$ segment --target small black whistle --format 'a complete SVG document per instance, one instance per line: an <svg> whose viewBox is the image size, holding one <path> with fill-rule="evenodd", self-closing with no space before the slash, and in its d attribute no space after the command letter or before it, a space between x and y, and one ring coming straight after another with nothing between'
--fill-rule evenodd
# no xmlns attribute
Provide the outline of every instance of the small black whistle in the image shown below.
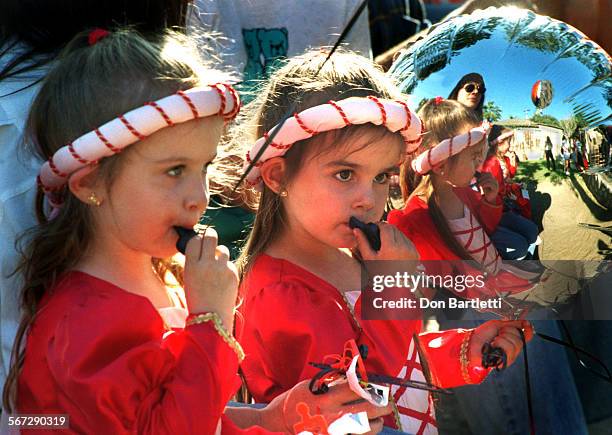
<svg viewBox="0 0 612 435"><path fill-rule="evenodd" d="M363 232L366 237L371 248L375 251L379 251L381 247L380 230L378 226L374 223L365 223L361 221L353 216L351 216L349 220L349 226L351 229L358 228Z"/></svg>
<svg viewBox="0 0 612 435"><path fill-rule="evenodd" d="M192 229L175 226L173 227L179 236L176 246L177 250L185 256L186 247L190 239L198 234Z"/></svg>
<svg viewBox="0 0 612 435"><path fill-rule="evenodd" d="M505 352L502 348L493 346L489 343L484 343L482 350L482 366L485 368L494 367L496 371L500 371L506 368L507 364L507 356Z"/></svg>

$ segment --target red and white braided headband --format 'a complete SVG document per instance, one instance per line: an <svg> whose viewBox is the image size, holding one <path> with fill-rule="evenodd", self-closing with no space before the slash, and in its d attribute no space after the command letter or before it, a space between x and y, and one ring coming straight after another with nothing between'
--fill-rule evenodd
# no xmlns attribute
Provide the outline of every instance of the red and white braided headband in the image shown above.
<svg viewBox="0 0 612 435"><path fill-rule="evenodd" d="M420 154L412 161L412 167L414 171L421 175L425 175L433 168L442 163L450 157L459 153L465 149L481 142L487 135L491 125L485 121L479 126L470 130L466 133L449 138L444 140Z"/></svg>
<svg viewBox="0 0 612 435"><path fill-rule="evenodd" d="M504 133L497 137L497 138L490 142L493 145L498 144L502 142L506 139L511 137L514 135L514 131L511 131Z"/></svg>
<svg viewBox="0 0 612 435"><path fill-rule="evenodd" d="M355 125L369 123L384 126L392 132L401 132L406 146L406 153L410 153L417 149L421 142L422 128L421 122L417 115L410 110L405 102L401 101L387 100L370 97L353 97L338 101L329 101L328 103L309 108L287 119L278 133L260 157L246 178L248 183L261 189L260 166L269 159L284 155L295 142L309 138L319 133L339 129L349 125ZM244 167L246 169L257 154L267 139L278 126L276 125L260 138L255 143L247 153Z"/></svg>
<svg viewBox="0 0 612 435"><path fill-rule="evenodd" d="M59 193L73 173L91 164L96 164L100 159L121 152L125 147L145 138L163 128L194 119L217 115L227 120L233 119L239 111L240 105L238 94L229 84L215 84L182 91L132 110L79 137L71 143L57 150L51 158L42 165L37 181L45 193L52 208L57 210L63 204L63 198Z"/></svg>

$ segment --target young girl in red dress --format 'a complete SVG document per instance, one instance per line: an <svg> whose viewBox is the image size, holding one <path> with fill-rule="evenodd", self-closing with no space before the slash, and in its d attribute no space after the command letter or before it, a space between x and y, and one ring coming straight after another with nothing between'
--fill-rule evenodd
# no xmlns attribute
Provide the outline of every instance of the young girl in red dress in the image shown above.
<svg viewBox="0 0 612 435"><path fill-rule="evenodd" d="M224 122L231 120L239 110L239 100L231 86L219 83L223 76L199 63L196 53L177 35L169 34L150 41L127 29L110 32L98 29L75 38L45 80L29 114L29 132L38 152L48 161L40 168L37 209L41 224L34 229L19 272L24 274L24 313L14 350L16 356L4 392L5 411L20 414L67 415L72 433L241 433L243 427L247 433L269 433L256 425L283 432L299 419L295 411L296 399L304 400L330 420L341 412L371 411L374 418L390 410L376 410L370 405L342 406L358 397L346 387L339 387L330 398L314 400L303 383L262 410L224 408L240 383L236 373L245 353L232 335L238 278L225 247L218 246L214 230L193 238L187 245L184 267L176 256L177 227L193 228L208 204L207 169L215 157Z"/></svg>
<svg viewBox="0 0 612 435"><path fill-rule="evenodd" d="M499 188L498 196L504 206L504 210L502 214L498 228L492 236L493 242L503 259L510 260L522 259L530 255L529 248L537 239L539 231L537 225L531 221L531 205L529 200L523 197L521 185L512 181L518 166L517 158L515 152L507 156L513 136L513 130L497 125L493 125L489 137L489 148L486 159L482 168L482 172L490 173L497 181Z"/></svg>
<svg viewBox="0 0 612 435"><path fill-rule="evenodd" d="M381 222L389 190L389 178L407 153L415 149L421 138L421 122L408 108L395 88L381 72L366 59L350 54L336 54L322 67L326 54L318 52L295 58L273 75L253 107L254 117L249 124L257 127L245 160L252 162L266 139L290 108L294 113L277 133L269 147L264 151L247 180L262 192L253 229L240 261L244 324L240 338L247 356L241 367L247 386L257 401L266 402L281 394L298 381L311 377L319 371L308 362L321 362L326 355L340 353L348 339L367 345L369 352L365 362L367 371L421 381L425 380L417 349L417 338L427 358L431 378L438 385L447 387L480 382L489 372L480 366L482 345L491 341L505 349L511 362L522 349L518 329L527 325L520 322L490 322L476 329L421 334L421 321L363 320L361 310L361 274L364 260L416 260L418 256L411 242L391 225ZM396 404L396 419L387 419L386 423L412 433L436 433L433 405L426 391L393 387L391 400ZM378 252L371 249L363 233L348 226L351 216L366 222L378 222L382 247Z"/></svg>
<svg viewBox="0 0 612 435"><path fill-rule="evenodd" d="M534 287L531 281L538 275L520 270L503 261L490 237L498 230L504 207L498 193L498 183L490 173L483 172L476 181L479 191L473 190L471 184L476 172L482 165L487 149L488 124L482 122L476 114L459 103L438 97L427 102L419 112L427 131L422 143L413 156L403 163L400 179L405 205L402 210L392 210L388 216L388 222L400 229L403 234L412 240L422 260L426 260L431 273L456 273L478 275L487 272L486 286L473 286L465 291L464 296L469 298L521 292ZM477 261L477 267L472 267L471 261Z"/></svg>

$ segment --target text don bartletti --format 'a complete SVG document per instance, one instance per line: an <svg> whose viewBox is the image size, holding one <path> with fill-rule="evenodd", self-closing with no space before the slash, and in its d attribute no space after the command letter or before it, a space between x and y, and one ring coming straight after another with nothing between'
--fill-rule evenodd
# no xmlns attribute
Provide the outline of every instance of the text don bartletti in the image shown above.
<svg viewBox="0 0 612 435"><path fill-rule="evenodd" d="M403 297L398 299L388 300L378 297L373 299L372 304L374 309L428 309L470 309L485 310L500 309L502 305L502 298L482 299L476 298L467 300L451 297L446 300L431 300L424 297L420 297L416 299Z"/></svg>

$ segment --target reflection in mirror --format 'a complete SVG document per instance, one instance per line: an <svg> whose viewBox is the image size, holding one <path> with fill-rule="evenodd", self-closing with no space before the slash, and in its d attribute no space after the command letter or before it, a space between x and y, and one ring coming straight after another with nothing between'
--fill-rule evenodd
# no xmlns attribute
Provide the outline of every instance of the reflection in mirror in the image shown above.
<svg viewBox="0 0 612 435"><path fill-rule="evenodd" d="M416 42L397 58L390 71L404 92L413 95L415 105L420 107L427 99L452 94L457 86L465 86L479 81L466 81L466 75L479 76L487 93L469 95L473 102L481 97L479 103L484 119L513 128L515 132L514 144L520 157L532 160L543 158L546 138L551 137L554 156L561 155L563 138L574 144L575 139L586 145L592 166L600 168L609 164L609 146L612 122L612 84L610 56L574 28L562 22L522 9L507 7L480 10L468 15L463 15L433 27L425 38ZM451 98L460 100L460 95Z"/></svg>
<svg viewBox="0 0 612 435"><path fill-rule="evenodd" d="M433 27L424 38L417 41L400 54L389 71L405 94L409 94L414 108L420 109L431 99L438 96L458 101L504 132L491 158L498 158L501 175L498 184L506 186L503 195L504 213L517 212L538 226L539 241L533 258L544 260L612 260L611 238L606 232L612 220L612 179L610 169L610 142L612 138L612 72L610 56L576 29L564 23L523 9L505 7L487 9L456 17ZM508 167L519 161L517 178L508 175ZM489 136L490 153L493 144ZM578 269L574 277L584 272Z"/></svg>

